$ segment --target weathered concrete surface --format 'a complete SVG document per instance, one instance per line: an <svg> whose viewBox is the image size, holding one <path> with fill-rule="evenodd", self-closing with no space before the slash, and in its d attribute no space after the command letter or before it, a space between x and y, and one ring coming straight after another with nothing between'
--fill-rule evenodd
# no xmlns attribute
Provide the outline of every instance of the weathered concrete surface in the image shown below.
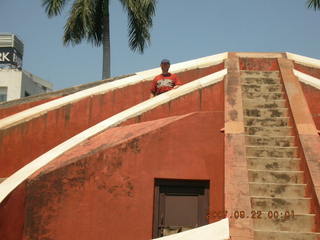
<svg viewBox="0 0 320 240"><path fill-rule="evenodd" d="M257 231L255 233L255 238L261 240L304 240L318 240L320 237L320 235L319 234L311 233L298 233L286 232L282 231L282 232L277 231L273 232ZM317 237L318 235L318 239Z"/></svg>
<svg viewBox="0 0 320 240"><path fill-rule="evenodd" d="M277 62L277 58L247 58L243 57L239 59L240 70L249 70L268 71L274 71L279 69L278 63Z"/></svg>
<svg viewBox="0 0 320 240"><path fill-rule="evenodd" d="M291 61L284 59L278 59L281 73L291 109L292 115L294 119L297 133L299 137L299 143L302 149L301 156L303 169L305 173L305 179L308 184L307 192L312 198L311 207L312 211L316 213L316 222L315 231L320 232L320 151L319 153L320 145L320 141L317 130L301 87L297 79L292 72L293 64Z"/></svg>
<svg viewBox="0 0 320 240"><path fill-rule="evenodd" d="M270 72L269 77L265 78L266 72L260 71L244 71L241 75L244 100L244 121L246 133L246 153L249 167L248 171L248 175L250 183L251 205L253 210L259 212L260 217L254 217L253 222L255 239L259 240L266 239L281 239L280 236L294 239L293 233L302 232L296 239L303 240L316 239L317 233L309 234L316 231L315 226L316 218L315 211L312 206L312 198L309 193L305 198L305 191L312 187L304 181L305 175L304 169L300 169L302 162L300 156L301 156L294 132L292 117L285 101L285 93L279 77L279 71ZM285 215L286 211L290 216L294 211L294 217ZM251 61L252 64L257 61ZM259 67L265 67L260 64ZM282 68L281 62L279 67Z"/></svg>
<svg viewBox="0 0 320 240"><path fill-rule="evenodd" d="M226 62L226 66L228 70L228 74L225 83L225 207L231 217L235 211L240 210L248 213L251 212L249 189L249 183L247 171L248 167L247 166L245 150L245 144L242 101L239 65L239 59L234 55L236 54L229 53L229 57ZM230 232L232 239L238 240L247 239L253 239L253 226L252 219L249 218L241 219L230 218Z"/></svg>
<svg viewBox="0 0 320 240"><path fill-rule="evenodd" d="M154 178L191 179L201 179L210 180L210 213L224 211L224 169L223 134L219 131L224 121L222 112L208 112L191 114L179 117L175 117L110 129L105 132L94 137L68 152L32 176L28 181L26 193L26 204L24 230L24 240L50 239L54 240L77 239L125 239L134 237L136 239L150 239L152 229L154 182ZM211 217L210 222L218 220Z"/></svg>
<svg viewBox="0 0 320 240"><path fill-rule="evenodd" d="M0 239L7 240L23 240L23 234L25 214L25 182L18 187L7 197L5 201L0 204Z"/></svg>

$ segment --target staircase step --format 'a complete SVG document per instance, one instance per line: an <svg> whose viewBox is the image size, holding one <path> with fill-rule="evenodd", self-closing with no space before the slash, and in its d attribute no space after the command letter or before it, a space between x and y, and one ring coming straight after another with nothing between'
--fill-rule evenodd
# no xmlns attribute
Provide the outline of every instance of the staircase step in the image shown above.
<svg viewBox="0 0 320 240"><path fill-rule="evenodd" d="M285 216L283 215L290 216L288 215L293 213L290 211L294 211L296 213L302 213L307 214L310 212L311 202L311 198L282 198L262 197L251 197L251 204L252 208L256 211L265 211L263 212L273 211L277 210L280 215Z"/></svg>
<svg viewBox="0 0 320 240"><path fill-rule="evenodd" d="M294 136L279 136L281 137L275 136L269 137L263 136L251 135L247 135L246 137L245 135L246 143L247 145L258 146L272 146L285 147L294 146L295 142L294 141Z"/></svg>
<svg viewBox="0 0 320 240"><path fill-rule="evenodd" d="M258 183L250 182L249 184L250 188L249 188L251 197L252 196L273 197L279 197L298 198L302 198L305 196L305 192L306 184L286 184L266 183Z"/></svg>
<svg viewBox="0 0 320 240"><path fill-rule="evenodd" d="M274 232L268 231L261 231L255 230L254 233L254 239L257 240L319 240L320 238L320 233L308 232L294 232L278 231Z"/></svg>
<svg viewBox="0 0 320 240"><path fill-rule="evenodd" d="M282 84L264 84L260 85L256 84L242 84L242 91L244 94L255 93L259 92L260 93L282 92L283 87Z"/></svg>
<svg viewBox="0 0 320 240"><path fill-rule="evenodd" d="M259 146L246 146L246 152L248 157L262 157L281 158L296 158L298 155L298 148L296 147L277 147Z"/></svg>
<svg viewBox="0 0 320 240"><path fill-rule="evenodd" d="M251 135L268 136L286 136L291 135L292 131L292 127L272 127L268 128L264 127L259 127L251 126L249 127L245 126L245 131L247 135Z"/></svg>
<svg viewBox="0 0 320 240"><path fill-rule="evenodd" d="M280 75L279 71L258 71L242 70L240 73L242 78L250 77L255 78L265 78L280 79Z"/></svg>
<svg viewBox="0 0 320 240"><path fill-rule="evenodd" d="M298 158L263 158L249 157L247 158L248 162L248 166L250 169L263 170L299 170L300 168L300 159Z"/></svg>
<svg viewBox="0 0 320 240"><path fill-rule="evenodd" d="M251 182L270 183L287 183L294 184L303 183L303 171L281 171L255 170L249 169L248 172L249 181Z"/></svg>
<svg viewBox="0 0 320 240"><path fill-rule="evenodd" d="M261 108L246 108L246 106L244 106L244 110L245 116L252 117L262 117L266 118L275 117L287 117L288 115L288 109L286 108L265 108L267 109Z"/></svg>
<svg viewBox="0 0 320 240"><path fill-rule="evenodd" d="M241 76L242 82L242 84L251 85L251 84L260 85L266 85L281 84L280 78L273 78L265 77L257 78L249 76Z"/></svg>
<svg viewBox="0 0 320 240"><path fill-rule="evenodd" d="M284 98L284 94L283 92L279 90L278 92L261 92L263 91L255 92L249 92L243 91L243 98L252 99L258 100L258 98L262 98L260 99L265 101L276 100L283 100Z"/></svg>
<svg viewBox="0 0 320 240"><path fill-rule="evenodd" d="M245 116L244 121L245 126L249 126L264 127L285 127L289 125L289 117L277 117L269 118L251 117L246 117Z"/></svg>
<svg viewBox="0 0 320 240"><path fill-rule="evenodd" d="M281 97L281 98L274 100L270 100L262 98L251 99L247 98L243 98L243 105L244 109L249 109L253 108L258 109L270 109L285 108L286 106L286 100Z"/></svg>
<svg viewBox="0 0 320 240"><path fill-rule="evenodd" d="M303 232L312 232L315 224L315 214L294 214L294 216L287 217L283 216L278 216L280 217L276 218L273 211L270 211L271 215L268 215L268 212L263 212L260 219L258 218L253 219L253 223L254 227L255 230L270 231L282 231Z"/></svg>

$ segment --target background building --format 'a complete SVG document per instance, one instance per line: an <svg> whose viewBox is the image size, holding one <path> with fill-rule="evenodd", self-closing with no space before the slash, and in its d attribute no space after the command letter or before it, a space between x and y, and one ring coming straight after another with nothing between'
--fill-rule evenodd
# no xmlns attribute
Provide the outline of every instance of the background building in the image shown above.
<svg viewBox="0 0 320 240"><path fill-rule="evenodd" d="M13 100L19 98L38 94L50 91L52 90L53 86L52 84L22 69L22 63L24 47L23 43L16 35L10 34L0 34L0 102Z"/></svg>

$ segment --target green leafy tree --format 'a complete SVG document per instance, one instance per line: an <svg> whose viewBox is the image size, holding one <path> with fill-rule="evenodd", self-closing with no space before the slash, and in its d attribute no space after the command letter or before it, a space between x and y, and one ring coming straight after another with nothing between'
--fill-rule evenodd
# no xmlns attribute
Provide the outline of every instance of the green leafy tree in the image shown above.
<svg viewBox="0 0 320 240"><path fill-rule="evenodd" d="M320 9L320 0L308 0L307 2L308 8L314 8L314 10Z"/></svg>
<svg viewBox="0 0 320 240"><path fill-rule="evenodd" d="M70 14L64 28L64 34L63 39L64 45L72 44L73 45L79 44L82 40L86 40L96 46L100 46L103 45L103 71L102 75L103 79L110 77L110 43L109 0L73 0L70 11ZM119 0L121 3L128 16L128 25L129 45L131 50L143 53L145 47L150 44L150 35L149 31L152 26L152 19L155 14L156 0ZM44 7L48 17L60 15L70 0L42 0L42 6Z"/></svg>

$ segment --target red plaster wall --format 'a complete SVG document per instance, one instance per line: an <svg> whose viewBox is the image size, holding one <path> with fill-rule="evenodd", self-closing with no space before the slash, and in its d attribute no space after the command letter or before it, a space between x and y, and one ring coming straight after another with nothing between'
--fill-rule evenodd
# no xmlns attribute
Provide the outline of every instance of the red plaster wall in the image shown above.
<svg viewBox="0 0 320 240"><path fill-rule="evenodd" d="M317 128L318 129L320 130L320 104L319 106L320 98L320 91L317 89L313 87L306 84L300 82L303 91L307 101L308 105ZM320 69L305 66L294 62L294 68L299 71L307 74L320 79Z"/></svg>
<svg viewBox="0 0 320 240"><path fill-rule="evenodd" d="M0 177L7 177L17 170L43 153L49 150L58 144L62 142L93 125L117 113L145 100L149 97L150 82L144 82L135 85L120 89L101 95L92 96L49 112L47 114L23 123L5 130L0 130ZM185 73L178 74L183 82L185 83L225 68L222 63L216 66L199 69L191 70Z"/></svg>
<svg viewBox="0 0 320 240"><path fill-rule="evenodd" d="M320 104L319 106L320 98L320 90L317 89L313 87L300 82L301 86L308 104L308 106L312 115L314 121L318 130L320 130Z"/></svg>
<svg viewBox="0 0 320 240"><path fill-rule="evenodd" d="M298 157L301 158L300 165L300 170L304 172L304 183L307 185L306 190L305 197L311 197L310 212L316 215L316 219L313 231L318 232L320 229L320 207L316 190L314 184L317 184L313 180L315 176L311 177L310 167L310 163L314 161L310 155L313 155L312 152L316 152L319 146L312 141L319 136L306 134L298 131L296 124L305 125L312 125L312 119L309 115L308 106L314 121L315 119L314 112L319 112L314 104L316 105L315 98L315 89L298 81L297 77L293 74L292 70L293 62L279 58L279 63L282 77L285 87L285 97L290 106L288 106L290 118L296 120L290 124L293 128L293 134L295 137L295 142L298 147ZM301 85L302 92L299 90ZM305 96L306 101L303 100Z"/></svg>
<svg viewBox="0 0 320 240"><path fill-rule="evenodd" d="M248 70L267 71L278 71L279 69L278 63L276 58L239 58L240 71L241 70Z"/></svg>
<svg viewBox="0 0 320 240"><path fill-rule="evenodd" d="M0 119L1 119L14 114L22 111L33 107L39 105L53 100L59 98L57 97L53 98L47 99L42 99L42 100L25 103L8 107L1 107L1 104L0 107Z"/></svg>
<svg viewBox="0 0 320 240"><path fill-rule="evenodd" d="M25 201L25 184L23 183L14 190L0 205L0 240L21 240L23 236L24 219Z"/></svg>
<svg viewBox="0 0 320 240"><path fill-rule="evenodd" d="M294 66L295 69L299 71L307 74L320 79L320 69L316 68L314 68L306 66L293 62Z"/></svg>
<svg viewBox="0 0 320 240"><path fill-rule="evenodd" d="M224 211L224 152L223 148L224 136L219 130L224 121L223 113L211 112L202 112L180 117L174 117L122 127L111 129L89 140L57 159L32 177L27 186L26 211L24 233L24 240L48 239L63 240L75 239L79 240L96 239L110 239L114 240L131 239L150 239L152 235L153 203L154 199L154 179L158 178L210 180L210 212ZM218 220L211 218L210 222Z"/></svg>
<svg viewBox="0 0 320 240"><path fill-rule="evenodd" d="M214 111L222 113L224 112L224 80L211 86L193 92L187 95L181 97L175 100L162 105L139 116L134 119L131 119L120 125L126 125L139 122L148 121L170 116L186 114L191 112L202 111ZM223 123L220 128L224 127Z"/></svg>

